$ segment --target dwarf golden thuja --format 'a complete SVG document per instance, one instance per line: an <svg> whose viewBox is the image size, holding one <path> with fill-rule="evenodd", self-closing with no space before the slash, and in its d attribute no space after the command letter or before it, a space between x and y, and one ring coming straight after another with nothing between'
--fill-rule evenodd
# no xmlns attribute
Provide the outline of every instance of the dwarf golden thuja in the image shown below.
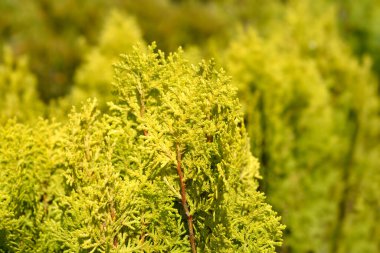
<svg viewBox="0 0 380 253"><path fill-rule="evenodd" d="M246 113L247 127L250 134L253 153L259 157L263 168L262 188L268 196L268 200L282 215L288 230L282 252L379 252L378 225L373 221L378 220L380 198L374 189L379 185L379 150L376 143L379 137L378 97L376 95L376 84L370 72L369 60L358 61L339 37L334 21L334 9L322 12L323 8L310 10L308 2L294 1L289 6L282 21L272 25L279 32L265 36L261 36L251 29L237 38L230 46L225 64L234 77L233 81L239 89Z"/></svg>
<svg viewBox="0 0 380 253"><path fill-rule="evenodd" d="M3 57L0 61L0 123L5 123L10 118L16 118L20 121L24 122L32 120L43 114L43 110L44 108L42 103L39 99L36 87L36 77L29 71L28 62L26 57L15 58L9 48L5 47L3 50Z"/></svg>
<svg viewBox="0 0 380 253"><path fill-rule="evenodd" d="M317 9L309 15L305 15L303 20L296 21L295 16L305 12L305 5L297 4L288 12L288 21L294 30L303 31L294 36L295 40L300 46L303 57L307 59L314 59L317 67L328 88L330 95L330 105L333 110L334 129L337 139L334 149L340 149L340 161L339 170L335 167L334 171L340 170L337 180L340 184L336 200L338 204L338 209L336 217L336 224L333 230L331 248L332 252L378 252L380 248L379 240L380 232L378 224L373 220L379 220L380 199L375 188L379 186L380 178L380 150L377 141L380 137L379 98L376 89L377 84L370 71L371 65L369 58L355 59L351 51L345 43L339 37L333 21L334 8L328 12ZM302 29L306 23L316 25L313 29ZM310 48L310 40L315 45ZM293 33L288 31L286 37ZM314 23L315 18L321 21Z"/></svg>
<svg viewBox="0 0 380 253"><path fill-rule="evenodd" d="M332 115L331 109L327 106L329 98L328 93L318 72L313 64L306 63L290 52L281 52L273 41L266 41L258 36L253 30L243 35L231 46L228 64L228 68L234 75L234 82L240 89L240 94L246 113L247 128L252 137L251 142L253 153L259 157L262 165L262 174L264 178L261 184L261 189L267 193L268 199L277 209L283 213L284 222L290 232L284 246L290 248L296 252L305 252L310 248L323 247L323 242L328 241L330 228L326 228L323 224L335 221L336 206L330 199L331 193L336 190L335 171L322 162L330 156L330 163L337 164L336 157L339 150L335 149ZM324 187L316 187L319 177L332 178L332 180L325 180ZM318 236L313 235L314 230L318 232Z"/></svg>
<svg viewBox="0 0 380 253"><path fill-rule="evenodd" d="M37 252L40 244L40 238L46 235L45 229L46 223L54 214L53 207L58 195L61 195L62 185L60 173L59 169L62 162L61 158L63 154L57 147L57 142L60 138L60 134L55 123L39 120L32 126L23 125L10 119L7 124L0 126L0 252Z"/></svg>
<svg viewBox="0 0 380 253"><path fill-rule="evenodd" d="M83 51L82 62L75 72L74 84L69 94L64 97L51 102L49 109L49 116L61 119L66 119L71 107L78 106L88 98L96 97L98 102L98 108L102 111L108 110L107 102L113 99L111 92L112 90L113 71L112 64L118 60L120 52L128 52L132 50L132 45L139 44L144 45L145 43L142 38L141 32L134 18L114 9L109 14L101 31L96 45L89 47L84 47Z"/></svg>
<svg viewBox="0 0 380 253"><path fill-rule="evenodd" d="M60 124L43 122L32 127L11 123L1 127L1 173L10 175L15 168L27 179L17 181L18 175L1 177L2 206L0 228L2 239L1 250L8 252L32 251L39 252L260 252L275 252L275 247L281 245L282 228L277 215L265 201L263 194L258 192L258 161L251 155L249 142L244 125L241 109L229 77L221 70L216 69L213 61L192 65L184 60L181 51L166 56L153 45L149 48L135 48L133 52L122 56L120 62L115 65L115 99L109 103L111 113L101 114L98 110L96 100L88 100L79 111L74 109L69 117L69 122ZM10 144L15 149L26 146L24 153L5 150ZM30 197L20 200L16 194L17 190L27 193ZM19 213L19 201L23 203L26 211ZM29 162L26 169L22 166L27 157ZM39 144L33 145L36 138ZM34 225L25 226L23 222Z"/></svg>
<svg viewBox="0 0 380 253"><path fill-rule="evenodd" d="M80 104L80 101L83 101L89 97L97 97L101 107L106 107L106 102L112 99L111 92L112 88L111 83L113 79L113 70L112 65L118 58L120 52L128 52L132 50L132 46L138 43L144 44L140 30L134 18L126 15L114 9L109 15L100 34L97 45L89 49L87 53L84 56L83 62L76 72L75 79L76 85L74 86L70 96L74 103ZM101 75L97 73L102 73Z"/></svg>

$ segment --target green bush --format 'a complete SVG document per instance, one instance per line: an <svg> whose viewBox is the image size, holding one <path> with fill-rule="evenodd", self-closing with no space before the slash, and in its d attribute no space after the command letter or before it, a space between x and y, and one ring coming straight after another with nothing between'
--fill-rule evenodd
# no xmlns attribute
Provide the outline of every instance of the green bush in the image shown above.
<svg viewBox="0 0 380 253"><path fill-rule="evenodd" d="M181 52L165 55L151 46L149 50L136 48L132 53L122 56L121 62L116 65L115 93L117 98L110 106L111 114L101 114L96 108L96 101L89 99L80 112L72 111L68 122L59 124L42 121L32 126L21 125L11 121L0 128L1 214L0 220L1 250L7 252L190 252L193 244L199 252L275 252L275 247L281 245L282 226L274 211L264 201L264 196L257 191L258 163L251 153L240 107L233 87L224 72L215 68L213 62L191 65L182 58Z"/></svg>
<svg viewBox="0 0 380 253"><path fill-rule="evenodd" d="M4 123L11 118L17 118L18 121L23 122L31 121L39 116L43 115L44 107L38 96L36 89L36 78L30 71L28 67L28 62L26 57L21 57L18 59L14 57L9 48L4 48L3 59L0 63L0 124Z"/></svg>
<svg viewBox="0 0 380 253"><path fill-rule="evenodd" d="M80 107L81 103L89 98L97 97L98 103L98 108L104 112L108 110L107 102L113 99L111 92L114 73L112 66L118 59L120 52L128 52L132 50L132 46L136 44L145 45L141 33L134 18L126 15L118 11L114 10L108 16L99 37L97 44L84 50L82 62L78 67L75 74L74 83L69 93L65 97L50 101L49 108L49 116L62 120L66 120L68 114L73 106Z"/></svg>
<svg viewBox="0 0 380 253"><path fill-rule="evenodd" d="M114 74L112 64L116 62L119 56L120 52L128 52L132 50L132 46L136 44L144 45L141 33L134 19L123 14L117 11L112 11L106 21L105 25L100 35L98 44L89 50L87 54L85 54L83 63L76 72L74 85L70 96L73 101L72 104L78 104L90 97L96 97L103 102L101 104L102 109L106 107L105 103L113 98L111 92L112 88L111 84Z"/></svg>
<svg viewBox="0 0 380 253"><path fill-rule="evenodd" d="M378 220L380 201L377 192L379 177L380 153L376 143L379 138L379 99L376 95L376 82L370 72L370 65L368 61L361 63L355 59L349 49L342 41L335 26L333 9L316 8L312 12L306 2L296 1L289 5L284 19L273 25L273 29L279 32L264 36L260 36L253 30L241 34L231 45L227 53L225 63L229 72L233 75L235 85L239 88L241 98L245 108L248 131L251 137L252 150L262 164L264 178L261 185L268 197L268 201L280 212L288 229L284 242L283 252L378 252L378 226L374 220Z"/></svg>
<svg viewBox="0 0 380 253"><path fill-rule="evenodd" d="M0 222L0 252L37 252L40 244L40 238L45 235L46 223L49 219L56 216L54 208L58 196L62 195L63 190L61 181L60 170L63 163L61 151L57 149L57 144L60 139L60 133L56 124L41 120L31 126L23 125L14 121L8 121L8 123L0 127Z"/></svg>
<svg viewBox="0 0 380 253"><path fill-rule="evenodd" d="M379 4L374 0L355 1L255 0L127 0L35 1L0 1L0 25L0 46L9 46L0 57L0 195L0 252L124 251L123 247L130 247L131 251L160 251L190 251L188 239L188 218L181 202L179 178L167 172L176 164L176 156L169 159L163 147L174 145L173 128L197 139L195 144L187 142L183 154L185 175L190 211L212 205L205 211L195 211L193 222L199 251L215 251L216 244L225 246L227 252L235 247L242 251L272 251L280 241L280 226L256 189L264 191L274 209L279 211L287 227L281 252L380 252L379 214L380 150L378 143L380 133L378 76L370 73L379 69L377 37L380 31L377 25ZM239 106L233 100L236 91L225 84L228 78L211 63L196 64L203 58L213 57L234 76L231 81L242 101L245 120L243 125ZM235 190L249 188L254 192L244 190L249 199L258 200L255 212L235 211L242 216L232 218L231 210L238 208L228 202L227 196L239 205L245 201ZM117 64L116 96L111 94L112 66L120 52L129 52L136 41L142 46ZM182 45L186 51L168 56L144 48L144 41L156 41L166 52ZM252 169L249 180L237 179L236 170L238 166ZM247 152L248 146L261 164L263 178L259 180L256 163ZM159 220L149 211L162 206L167 206ZM219 113L207 101L234 109ZM91 100L69 113L73 105L77 108L89 97L97 97L97 102ZM142 103L141 96L144 89L149 90L147 102ZM226 190L222 198L211 195L219 189ZM186 120L175 114L178 110L191 116ZM196 166L198 174L192 174L187 165ZM251 227L250 222L257 225L252 232L243 232ZM37 118L45 115L52 119L45 121ZM224 142L216 142L223 131ZM238 118L236 127L229 117ZM222 221L210 217L215 212ZM200 193L201 202L192 199ZM210 171L197 168L204 164ZM249 146L247 140L245 126L250 137ZM214 83L206 90L204 83ZM119 217L124 211L132 214ZM215 232L224 236L215 239ZM184 61L187 57L194 66ZM239 233L232 232L237 225ZM218 205L231 206L219 209ZM236 136L233 141L228 134Z"/></svg>
<svg viewBox="0 0 380 253"><path fill-rule="evenodd" d="M374 69L378 77L380 77L380 46L378 42L380 35L380 29L379 25L380 19L380 2L375 0L368 0L360 1L346 0L344 1L340 0L338 1L334 1L338 7L337 12L337 19L339 23L341 33L345 39L347 39L354 50L359 56L368 55L374 60Z"/></svg>

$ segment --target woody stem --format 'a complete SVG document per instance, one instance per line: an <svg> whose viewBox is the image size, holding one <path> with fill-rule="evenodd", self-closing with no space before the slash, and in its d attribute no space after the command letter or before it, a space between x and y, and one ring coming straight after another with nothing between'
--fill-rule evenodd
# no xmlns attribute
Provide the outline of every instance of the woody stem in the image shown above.
<svg viewBox="0 0 380 253"><path fill-rule="evenodd" d="M177 171L179 178L180 182L181 194L181 199L182 205L186 215L188 223L189 234L189 238L192 250L192 253L197 253L196 248L194 232L193 225L193 218L191 214L190 213L186 198L186 189L183 177L183 174L181 166L181 160L182 158L179 146L180 145L176 144L177 158Z"/></svg>

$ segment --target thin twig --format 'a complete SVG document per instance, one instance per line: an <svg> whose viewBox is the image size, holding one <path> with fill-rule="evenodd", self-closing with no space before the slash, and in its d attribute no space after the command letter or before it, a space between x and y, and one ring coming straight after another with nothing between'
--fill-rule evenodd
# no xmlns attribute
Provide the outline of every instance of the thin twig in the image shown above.
<svg viewBox="0 0 380 253"><path fill-rule="evenodd" d="M189 231L189 238L192 250L192 253L197 253L196 248L194 232L193 225L193 219L192 215L191 215L187 204L186 195L186 189L185 184L183 178L183 174L181 166L181 160L182 158L180 150L178 143L176 144L177 158L177 172L179 177L181 190L181 201L187 218Z"/></svg>
<svg viewBox="0 0 380 253"><path fill-rule="evenodd" d="M144 102L145 98L144 94L139 88L138 90L140 97L140 114L141 118L144 118L145 112L145 100ZM147 136L148 135L148 131L145 129L143 130L144 136Z"/></svg>
<svg viewBox="0 0 380 253"><path fill-rule="evenodd" d="M116 220L116 209L115 211L113 200L111 203L110 213L112 222L115 222ZM113 239L113 247L116 248L118 247L118 239L116 235L115 235Z"/></svg>

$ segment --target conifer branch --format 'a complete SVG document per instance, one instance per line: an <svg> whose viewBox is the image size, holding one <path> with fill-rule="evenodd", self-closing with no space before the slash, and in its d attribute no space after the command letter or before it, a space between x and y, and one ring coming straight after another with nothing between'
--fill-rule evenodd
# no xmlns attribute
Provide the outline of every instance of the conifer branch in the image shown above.
<svg viewBox="0 0 380 253"><path fill-rule="evenodd" d="M179 177L181 190L181 201L187 218L189 230L189 238L192 250L193 253L197 253L196 248L194 232L193 225L193 219L192 215L191 215L187 204L186 195L186 187L183 178L183 174L181 166L181 159L182 159L180 150L178 142L176 145L177 159L177 172Z"/></svg>
<svg viewBox="0 0 380 253"><path fill-rule="evenodd" d="M117 221L116 220L116 212L113 201L112 200L110 213L112 221L113 222ZM118 247L118 240L116 234L113 239L113 247L116 248Z"/></svg>
<svg viewBox="0 0 380 253"><path fill-rule="evenodd" d="M145 97L143 92L139 89L138 88L138 92L140 96L140 116L143 118L145 114L145 103L144 101ZM144 136L147 136L148 135L148 131L145 129L143 130Z"/></svg>
<svg viewBox="0 0 380 253"><path fill-rule="evenodd" d="M352 172L353 160L354 156L357 146L359 129L360 127L357 115L354 110L351 113L352 121L355 122L354 129L351 137L350 144L346 158L344 169L341 176L341 182L343 183L343 187L340 201L339 202L339 207L338 211L337 224L335 228L334 235L335 240L333 242L332 248L333 252L339 252L339 248L340 246L339 242L343 239L343 232L344 224L350 211L352 211L350 205L354 204L350 202L353 202L351 194L350 184L350 180Z"/></svg>
<svg viewBox="0 0 380 253"><path fill-rule="evenodd" d="M140 215L141 217L140 221L141 229L140 238L139 236L141 244L143 244L145 242L146 232L146 224L144 220L144 217L143 212L140 211Z"/></svg>

